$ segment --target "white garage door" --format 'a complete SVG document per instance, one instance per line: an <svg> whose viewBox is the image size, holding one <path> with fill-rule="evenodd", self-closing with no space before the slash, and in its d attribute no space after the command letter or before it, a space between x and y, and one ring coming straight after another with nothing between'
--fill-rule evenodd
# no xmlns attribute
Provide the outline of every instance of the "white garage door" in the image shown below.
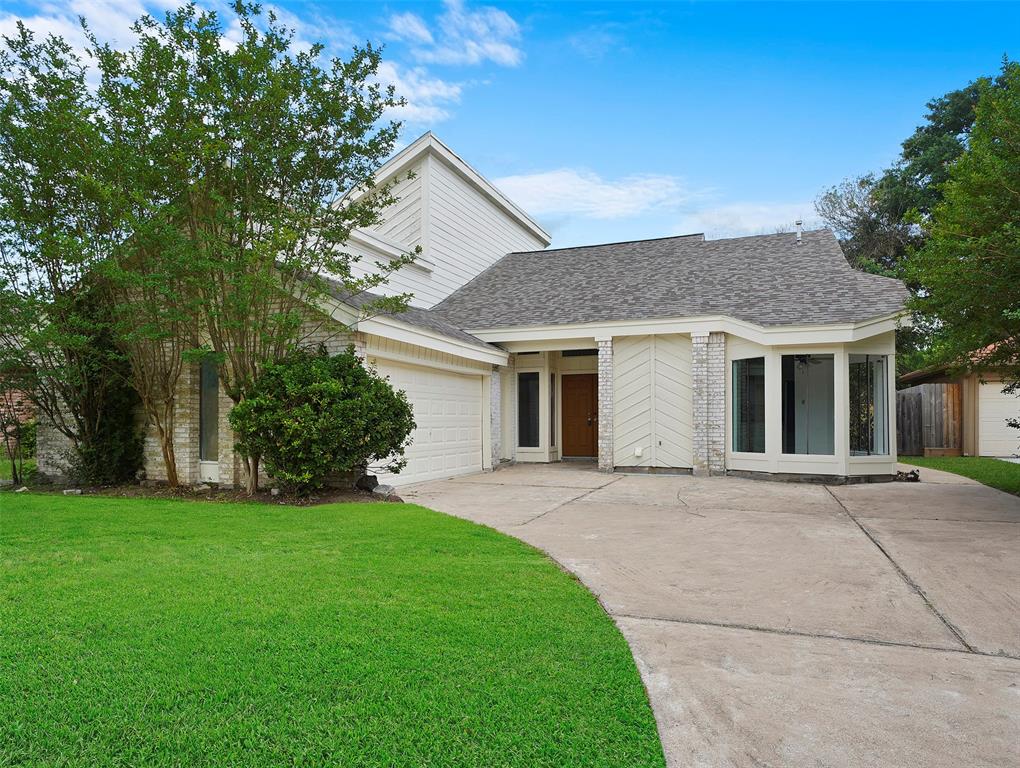
<svg viewBox="0 0 1020 768"><path fill-rule="evenodd" d="M388 377L395 388L405 391L413 408L416 425L412 442L406 452L407 465L398 475L380 474L380 481L397 485L482 471L482 377L445 372L437 369L399 364L378 359L376 366L379 373Z"/></svg>
<svg viewBox="0 0 1020 768"><path fill-rule="evenodd" d="M980 384L978 409L979 417L978 433L979 441L979 454L985 456L1012 456L1020 452L1020 430L1010 428L1006 423L1007 418L1020 418L1020 397L1002 393L1002 382L986 382Z"/></svg>

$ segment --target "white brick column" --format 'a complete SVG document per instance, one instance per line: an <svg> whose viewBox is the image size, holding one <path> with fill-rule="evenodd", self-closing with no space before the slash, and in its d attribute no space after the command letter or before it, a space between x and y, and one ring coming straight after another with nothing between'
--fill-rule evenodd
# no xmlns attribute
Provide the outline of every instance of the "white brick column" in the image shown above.
<svg viewBox="0 0 1020 768"><path fill-rule="evenodd" d="M692 333L692 369L694 434L693 439L693 472L698 476L725 474L725 334L720 332Z"/></svg>
<svg viewBox="0 0 1020 768"><path fill-rule="evenodd" d="M612 472L615 465L613 439L614 399L613 378L614 374L613 357L613 343L611 339L597 339L598 356L597 367L598 412L598 433L597 437L598 453L598 467L600 471Z"/></svg>
<svg viewBox="0 0 1020 768"><path fill-rule="evenodd" d="M489 377L490 383L489 403L490 409L490 441L492 469L498 468L501 459L502 431L501 417L502 411L501 388L501 368L495 364Z"/></svg>

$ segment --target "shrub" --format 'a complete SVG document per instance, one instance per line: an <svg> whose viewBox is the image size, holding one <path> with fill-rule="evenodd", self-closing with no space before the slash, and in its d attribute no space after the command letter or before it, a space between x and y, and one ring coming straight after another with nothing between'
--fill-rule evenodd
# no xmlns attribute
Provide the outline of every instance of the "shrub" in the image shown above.
<svg viewBox="0 0 1020 768"><path fill-rule="evenodd" d="M236 449L243 455L261 457L267 472L285 487L302 492L322 487L328 476L381 462L387 470L397 472L405 466L404 452L415 424L411 407L404 393L393 389L387 380L364 366L351 347L344 352L331 357L324 351L297 350L278 362L269 364L253 386L250 396L235 406L228 417L237 437Z"/></svg>

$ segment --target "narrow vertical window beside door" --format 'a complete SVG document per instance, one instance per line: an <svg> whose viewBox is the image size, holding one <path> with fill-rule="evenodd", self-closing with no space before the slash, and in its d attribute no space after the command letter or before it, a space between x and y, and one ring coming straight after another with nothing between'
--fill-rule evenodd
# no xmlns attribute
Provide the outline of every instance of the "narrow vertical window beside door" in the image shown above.
<svg viewBox="0 0 1020 768"><path fill-rule="evenodd" d="M218 386L218 373L217 366L212 360L206 359L200 364L199 441L199 461L218 461L218 421L219 417Z"/></svg>
<svg viewBox="0 0 1020 768"><path fill-rule="evenodd" d="M539 448L539 372L523 372L518 374L518 446L525 448Z"/></svg>
<svg viewBox="0 0 1020 768"><path fill-rule="evenodd" d="M765 361L764 357L759 357L732 361L732 451L739 452L765 453Z"/></svg>
<svg viewBox="0 0 1020 768"><path fill-rule="evenodd" d="M550 447L556 447L556 426L557 422L556 413L556 377L555 373L550 373L550 406L549 413L550 435Z"/></svg>
<svg viewBox="0 0 1020 768"><path fill-rule="evenodd" d="M849 417L850 453L855 456L876 455L885 455L889 454L886 356L851 354L849 358Z"/></svg>

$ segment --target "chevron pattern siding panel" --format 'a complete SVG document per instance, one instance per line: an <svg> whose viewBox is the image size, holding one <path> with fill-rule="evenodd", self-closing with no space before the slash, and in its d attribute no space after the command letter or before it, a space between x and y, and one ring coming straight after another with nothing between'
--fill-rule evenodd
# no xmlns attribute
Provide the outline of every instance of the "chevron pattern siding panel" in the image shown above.
<svg viewBox="0 0 1020 768"><path fill-rule="evenodd" d="M655 466L688 468L692 466L693 454L693 424L691 346L690 338L682 335L661 335L653 337L653 418L656 442L653 446L655 457Z"/></svg>
<svg viewBox="0 0 1020 768"><path fill-rule="evenodd" d="M655 336L617 337L614 341L614 458L616 467L672 467L684 468L692 466L692 438L691 344L689 337L682 335L661 335Z"/></svg>

